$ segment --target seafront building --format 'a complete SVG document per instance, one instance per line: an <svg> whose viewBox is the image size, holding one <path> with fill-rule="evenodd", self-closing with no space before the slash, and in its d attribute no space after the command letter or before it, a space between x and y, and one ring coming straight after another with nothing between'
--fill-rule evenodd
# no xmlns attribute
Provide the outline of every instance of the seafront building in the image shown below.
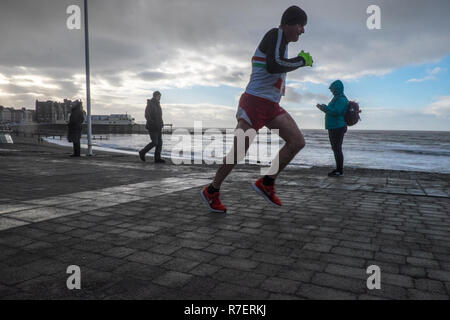
<svg viewBox="0 0 450 320"><path fill-rule="evenodd" d="M65 98L63 102L47 101L40 101L36 100L35 104L36 116L36 120L38 123L53 124L65 124L69 121L71 109L74 102Z"/></svg>
<svg viewBox="0 0 450 320"><path fill-rule="evenodd" d="M29 110L25 108L17 109L12 108L8 107L0 106L0 124L32 124L35 120L36 116L36 112L33 110Z"/></svg>
<svg viewBox="0 0 450 320"><path fill-rule="evenodd" d="M65 131L70 118L70 113L75 102L80 101L64 99L63 102L51 101L52 100L43 101L35 100L35 110L28 110L24 108L18 109L0 106L0 128L9 129L14 128L15 131L29 134L33 134L45 132L60 133ZM134 119L130 114L92 115L92 121L93 129L98 133L134 133L146 132L144 125L136 124Z"/></svg>

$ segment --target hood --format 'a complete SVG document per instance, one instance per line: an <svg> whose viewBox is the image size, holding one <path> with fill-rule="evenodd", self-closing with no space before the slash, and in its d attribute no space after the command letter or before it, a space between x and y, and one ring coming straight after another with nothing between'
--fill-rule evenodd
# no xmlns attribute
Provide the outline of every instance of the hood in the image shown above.
<svg viewBox="0 0 450 320"><path fill-rule="evenodd" d="M332 83L331 84L329 88L333 94L334 95L342 95L344 91L344 87L342 82L339 80L337 80Z"/></svg>

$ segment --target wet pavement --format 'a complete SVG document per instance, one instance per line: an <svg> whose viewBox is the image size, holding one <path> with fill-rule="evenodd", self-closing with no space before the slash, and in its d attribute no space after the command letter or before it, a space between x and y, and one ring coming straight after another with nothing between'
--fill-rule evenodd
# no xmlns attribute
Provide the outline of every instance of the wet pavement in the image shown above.
<svg viewBox="0 0 450 320"><path fill-rule="evenodd" d="M426 173L359 169L348 169L344 178L330 178L326 177L327 168L287 169L277 180L277 190L283 205L282 209L271 207L251 189L250 183L260 175L254 166L239 165L222 187L222 200L228 208L227 214L209 213L199 195L201 187L209 183L215 172L215 166L199 165L157 165L129 155L98 153L93 157L69 158L70 149L28 143L0 144L0 298L5 299L448 299L450 295L450 175ZM377 265L381 270L380 289L367 289L367 267ZM72 265L79 266L81 289L69 289L67 268Z"/></svg>

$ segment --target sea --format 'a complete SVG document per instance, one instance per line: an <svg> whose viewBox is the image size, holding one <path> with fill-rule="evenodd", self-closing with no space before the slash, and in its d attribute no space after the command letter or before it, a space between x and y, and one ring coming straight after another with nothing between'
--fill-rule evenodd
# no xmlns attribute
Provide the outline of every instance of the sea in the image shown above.
<svg viewBox="0 0 450 320"><path fill-rule="evenodd" d="M345 136L343 145L344 161L344 167L431 172L444 173L450 173L450 131L441 132L433 131L386 131L352 130L350 127ZM207 131L203 134L193 134L184 129L179 129L170 134L164 134L162 157L169 158L178 163L201 163L202 159L208 163L212 163L222 158L233 143L233 129L228 130L228 134ZM310 130L306 129L302 131L305 137L306 145L295 157L289 166L307 168L317 166L335 166L334 158L329 141L327 130ZM119 134L99 135L93 134L93 150L110 151L137 155L137 151L143 148L150 140L149 136L144 134ZM275 134L270 134L266 131L260 131L259 135L252 144L246 161L253 164L268 165L284 142ZM73 145L65 139L47 137L46 141L60 145L69 146ZM82 148L86 148L87 140L84 135L81 142ZM153 155L153 150L148 154Z"/></svg>

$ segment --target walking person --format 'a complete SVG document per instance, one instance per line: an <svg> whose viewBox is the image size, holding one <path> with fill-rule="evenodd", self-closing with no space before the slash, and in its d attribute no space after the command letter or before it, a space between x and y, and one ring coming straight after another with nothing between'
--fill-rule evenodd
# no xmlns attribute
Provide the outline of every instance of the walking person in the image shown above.
<svg viewBox="0 0 450 320"><path fill-rule="evenodd" d="M279 27L272 29L266 33L256 50L252 60L252 71L249 83L245 91L241 96L236 117L238 122L236 128L233 147L217 171L214 179L210 185L205 187L201 192L201 196L211 211L221 213L226 212L226 208L221 202L219 197L221 184L237 164L245 155L257 131L264 126L270 129L278 129L280 137L285 141L285 145L281 148L273 163L279 164L274 173L260 178L251 185L254 191L270 203L276 206L281 206L281 202L275 193L274 183L278 175L287 165L291 160L305 145L305 140L295 121L279 104L281 98L285 91L286 73L298 69L299 67L312 66L313 60L309 53L303 51L295 58L288 59L287 48L289 43L298 41L300 35L304 32L304 28L307 22L307 14L297 6L291 6L283 13ZM247 133L251 128L254 133L244 144L245 150L243 155L239 154L238 132Z"/></svg>
<svg viewBox="0 0 450 320"><path fill-rule="evenodd" d="M155 146L154 161L156 163L165 163L165 160L161 159L162 141L162 130L164 126L162 115L162 110L160 105L161 93L158 91L154 91L152 99L147 100L147 105L145 110L146 126L150 136L151 142L145 146L142 150L139 151L139 156L142 161L146 161L145 157L146 153L150 151Z"/></svg>
<svg viewBox="0 0 450 320"><path fill-rule="evenodd" d="M80 157L81 147L80 143L82 131L82 125L85 120L84 114L83 114L81 101L75 101L72 107L68 125L68 141L73 143L73 153L70 157Z"/></svg>
<svg viewBox="0 0 450 320"><path fill-rule="evenodd" d="M344 88L343 84L340 80L336 80L331 84L329 88L334 97L328 105L322 104L317 104L317 108L325 113L325 128L328 130L330 143L333 151L336 164L336 169L328 173L328 176L333 177L338 177L343 175L344 156L342 151L342 147L344 136L347 131L347 125L344 116L347 110L349 102L344 93Z"/></svg>

